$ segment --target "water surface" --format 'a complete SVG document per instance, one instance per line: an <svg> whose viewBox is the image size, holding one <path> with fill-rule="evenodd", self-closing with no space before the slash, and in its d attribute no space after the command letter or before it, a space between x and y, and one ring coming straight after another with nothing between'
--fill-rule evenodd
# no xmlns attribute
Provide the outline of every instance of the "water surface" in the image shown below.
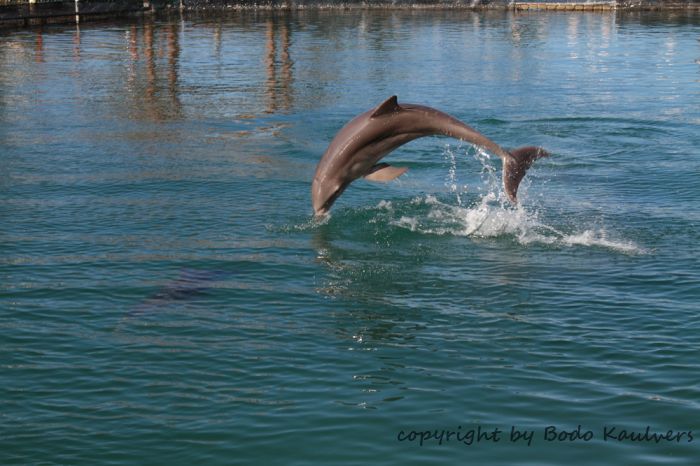
<svg viewBox="0 0 700 466"><path fill-rule="evenodd" d="M700 179L700 17L689 15L403 11L306 11L287 15L263 13L178 17L5 32L0 39L0 456L1 464L457 464L689 464L698 457L700 400L700 269L698 262ZM520 193L520 208L504 203L498 159L452 139L425 138L402 148L387 159L410 169L399 181L381 185L358 181L337 201L330 219L320 224L311 220L310 181L322 151L345 122L395 93L401 101L435 106L474 126L504 146L541 145L554 154L531 169ZM645 433L647 428L672 440L605 440L605 427ZM571 431L580 425L589 440L546 441L545 427ZM421 447L415 432L455 431L450 441L425 440ZM531 443L509 441L510 427L536 432ZM468 431L480 428L491 436L468 445Z"/></svg>

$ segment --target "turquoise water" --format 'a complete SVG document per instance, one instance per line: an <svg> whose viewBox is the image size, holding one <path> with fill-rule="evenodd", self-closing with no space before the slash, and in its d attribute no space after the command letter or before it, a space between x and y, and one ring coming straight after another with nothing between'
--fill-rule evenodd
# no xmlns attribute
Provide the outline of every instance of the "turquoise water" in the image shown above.
<svg viewBox="0 0 700 466"><path fill-rule="evenodd" d="M270 465L345 464L693 464L700 455L700 248L700 17L683 15L533 14L446 12L305 12L288 15L247 14L163 19L2 33L0 45L0 464L259 464ZM506 147L541 145L554 154L530 169L516 209L503 202L498 159L452 139L428 138L413 142L387 158L410 172L392 184L354 183L336 203L329 221L312 222L309 184L320 155L344 122L396 93L401 101L431 105L458 117ZM511 442L511 428L534 435ZM644 433L642 439L625 438L620 431Z"/></svg>

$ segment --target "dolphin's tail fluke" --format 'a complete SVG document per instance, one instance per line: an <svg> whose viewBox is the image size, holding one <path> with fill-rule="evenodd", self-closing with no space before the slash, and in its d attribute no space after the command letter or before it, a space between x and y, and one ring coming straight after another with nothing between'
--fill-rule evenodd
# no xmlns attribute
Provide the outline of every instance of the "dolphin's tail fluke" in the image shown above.
<svg viewBox="0 0 700 466"><path fill-rule="evenodd" d="M517 203L517 192L519 185L529 168L536 159L549 156L550 154L543 149L538 147L529 146L516 149L510 152L511 157L504 160L503 167L503 178L504 188L507 195L511 202Z"/></svg>

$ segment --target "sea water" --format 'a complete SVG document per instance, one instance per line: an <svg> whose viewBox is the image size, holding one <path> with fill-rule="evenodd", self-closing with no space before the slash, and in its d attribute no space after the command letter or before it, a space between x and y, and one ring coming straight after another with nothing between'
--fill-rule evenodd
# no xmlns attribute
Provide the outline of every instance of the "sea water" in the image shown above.
<svg viewBox="0 0 700 466"><path fill-rule="evenodd" d="M306 11L286 14L258 12L159 18L2 32L0 47L0 464L259 464L264 465L353 464L692 464L700 455L700 248L700 17L687 13L533 13L438 11ZM353 182L324 221L313 221L309 186L318 160L334 135L348 120L391 96L447 111L507 148L537 144L552 153L529 170L515 207L504 200L499 158L453 139L427 138L409 143L384 160L410 169L400 180L386 184Z"/></svg>

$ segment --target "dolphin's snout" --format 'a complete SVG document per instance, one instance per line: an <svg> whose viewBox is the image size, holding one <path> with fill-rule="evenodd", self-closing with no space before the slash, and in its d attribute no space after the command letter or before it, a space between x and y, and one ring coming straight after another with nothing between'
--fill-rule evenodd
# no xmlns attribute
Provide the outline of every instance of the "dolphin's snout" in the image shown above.
<svg viewBox="0 0 700 466"><path fill-rule="evenodd" d="M312 204L315 214L318 215L324 210L324 205L327 197L324 192L322 185L315 177L312 184Z"/></svg>
<svg viewBox="0 0 700 466"><path fill-rule="evenodd" d="M314 211L316 216L321 216L327 214L337 198L341 195L347 184L327 182L321 182L314 179L312 186L312 202Z"/></svg>

